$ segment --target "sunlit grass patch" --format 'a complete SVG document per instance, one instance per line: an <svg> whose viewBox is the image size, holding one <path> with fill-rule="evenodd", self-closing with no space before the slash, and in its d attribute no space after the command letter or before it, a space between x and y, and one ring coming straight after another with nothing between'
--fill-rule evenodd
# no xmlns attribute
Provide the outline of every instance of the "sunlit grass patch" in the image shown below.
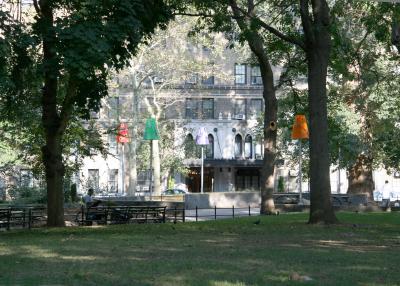
<svg viewBox="0 0 400 286"><path fill-rule="evenodd" d="M228 286L281 285L373 285L398 285L397 266L400 262L400 257L395 253L400 253L400 215L396 213L362 214L350 213L338 213L341 225L307 225L307 213L274 216L254 217L207 222L176 224L121 225L96 228L59 228L4 232L0 234L0 285L179 285L224 285ZM259 218L261 223L254 224Z"/></svg>

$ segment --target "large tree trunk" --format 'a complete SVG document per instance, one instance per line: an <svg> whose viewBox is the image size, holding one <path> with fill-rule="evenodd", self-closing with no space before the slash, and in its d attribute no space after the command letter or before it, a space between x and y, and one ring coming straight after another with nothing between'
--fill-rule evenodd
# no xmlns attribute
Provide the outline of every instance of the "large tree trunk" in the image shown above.
<svg viewBox="0 0 400 286"><path fill-rule="evenodd" d="M45 166L45 170L47 189L47 225L51 227L61 226L65 226L64 219L64 195L63 191L64 173L64 166L62 160L61 138L52 132L51 128L46 128L46 145L42 147L43 161ZM44 125L48 124L47 120L43 120Z"/></svg>
<svg viewBox="0 0 400 286"><path fill-rule="evenodd" d="M327 77L327 70L330 52L331 44L329 29L330 25L329 12L329 8L325 0L318 0L312 1L312 10L313 16L309 16L308 0L301 0L301 15L306 41L306 55L308 63L308 97L310 129L310 190L311 201L309 223L336 223L337 219L334 212L331 200L330 173L330 162L328 142L327 99L326 81Z"/></svg>
<svg viewBox="0 0 400 286"><path fill-rule="evenodd" d="M43 164L44 162L47 188L47 204L48 212L47 225L52 227L65 225L64 220L64 209L63 205L64 201L63 191L64 169L62 158L62 135L63 131L62 124L57 108L57 87L58 89L57 58L55 51L56 37L53 29L53 12L48 1L40 1L41 13L39 20L42 26L43 54L44 78L44 85L42 95L42 123L44 128L46 143L42 148Z"/></svg>
<svg viewBox="0 0 400 286"><path fill-rule="evenodd" d="M372 167L373 160L372 158L363 154L358 155L355 163L348 171L348 187L347 194L363 194L367 195L368 199L373 199L374 183L372 174L373 170L373 165Z"/></svg>
<svg viewBox="0 0 400 286"><path fill-rule="evenodd" d="M161 164L159 148L159 140L152 140L153 146L153 169L154 189L154 195L156 196L160 196L161 194L161 167L160 169Z"/></svg>
<svg viewBox="0 0 400 286"><path fill-rule="evenodd" d="M230 0L230 5L236 20L247 41L252 51L255 55L259 63L263 85L263 95L265 107L264 114L264 127L263 131L264 139L264 157L261 175L261 206L260 210L261 214L270 214L274 212L275 208L273 199L274 185L274 177L276 153L277 119L277 102L274 85L272 69L267 55L266 49L263 45L263 38L259 33L251 29L250 18L246 18L242 16L235 0ZM248 6L249 17L253 16L254 10L254 4L252 0L248 0Z"/></svg>
<svg viewBox="0 0 400 286"><path fill-rule="evenodd" d="M128 173L129 177L128 192L127 192L129 196L134 196L137 188L137 158L136 153L137 149L136 146L137 136L133 130L132 131L131 135L132 133L131 141L128 146L129 147L128 156L128 163L129 169ZM132 127L133 129L136 127Z"/></svg>
<svg viewBox="0 0 400 286"><path fill-rule="evenodd" d="M277 124L277 100L275 95L275 91L273 83L273 73L268 60L264 54L264 60L258 60L264 64L260 65L264 87L263 96L265 105L264 122L263 135L264 133L264 156L261 176L262 180L261 189L261 214L268 214L275 211L273 197L275 178L274 176L275 172L276 148Z"/></svg>

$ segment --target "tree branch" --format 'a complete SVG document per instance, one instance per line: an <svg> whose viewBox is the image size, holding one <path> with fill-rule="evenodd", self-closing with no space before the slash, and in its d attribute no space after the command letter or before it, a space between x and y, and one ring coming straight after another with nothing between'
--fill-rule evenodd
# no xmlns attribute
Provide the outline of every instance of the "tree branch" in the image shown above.
<svg viewBox="0 0 400 286"><path fill-rule="evenodd" d="M196 13L180 12L175 12L177 13L172 13L173 16L184 16L199 17L203 17L208 18L213 17L216 15L204 13Z"/></svg>
<svg viewBox="0 0 400 286"><path fill-rule="evenodd" d="M258 24L266 30L273 34L279 38L289 43L296 45L304 50L305 48L304 42L298 39L294 38L284 34L275 28L269 25L263 21L258 18L253 18Z"/></svg>
<svg viewBox="0 0 400 286"><path fill-rule="evenodd" d="M41 10L37 1L38 0L33 0L33 4L36 12L37 14L41 14Z"/></svg>
<svg viewBox="0 0 400 286"><path fill-rule="evenodd" d="M255 15L254 14L253 10L245 11L242 9L237 5L236 4L234 8L238 11L239 11L244 15L248 16L251 20L255 22L266 30L285 41L294 44L298 46L304 50L306 48L305 47L304 43L300 40L289 36L284 34L275 28L266 23L259 18ZM249 0L248 4L248 8L249 10L252 6L254 9L254 5L250 2L253 0ZM238 13L234 16L239 17Z"/></svg>
<svg viewBox="0 0 400 286"><path fill-rule="evenodd" d="M67 126L71 116L74 104L74 99L76 95L76 89L77 87L75 81L69 77L68 81L66 94L62 104L62 108L60 114L60 124L58 128L58 132L62 133L64 132Z"/></svg>
<svg viewBox="0 0 400 286"><path fill-rule="evenodd" d="M306 36L306 40L308 41L315 42L315 38L312 29L312 25L310 15L308 10L308 6L309 0L300 0L300 11L304 32Z"/></svg>

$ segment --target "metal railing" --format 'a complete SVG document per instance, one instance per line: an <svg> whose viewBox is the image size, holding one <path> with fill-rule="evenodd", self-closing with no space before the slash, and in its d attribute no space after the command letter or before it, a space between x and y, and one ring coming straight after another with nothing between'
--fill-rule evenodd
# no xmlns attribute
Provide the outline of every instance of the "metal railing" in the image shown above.
<svg viewBox="0 0 400 286"><path fill-rule="evenodd" d="M167 209L166 212L167 220L175 222L179 221L184 222L189 221L210 220L227 219L231 218L232 219L240 217L249 216L259 215L259 208L253 208L250 206L244 208L240 208L233 206L229 208L219 208L215 206L214 208L200 208L196 206L194 209L174 208Z"/></svg>
<svg viewBox="0 0 400 286"><path fill-rule="evenodd" d="M8 207L4 208L0 208L0 229L4 228L9 231L11 227L26 228L30 229L36 225L43 224L44 221L46 221L46 209L42 207Z"/></svg>
<svg viewBox="0 0 400 286"><path fill-rule="evenodd" d="M69 209L65 209L65 217L69 217L80 225L89 225L84 222L91 221L102 224L119 224L137 222L141 223L154 222L172 222L174 223L181 222L226 219L233 219L246 216L254 216L259 214L259 208L253 208L250 206L244 208L240 208L233 206L229 208L200 208L188 209L176 207L170 208L156 206L152 207L146 206L140 207L114 206L112 207L101 207L94 209L90 212L85 207L77 208L73 215ZM0 229L4 228L6 230L22 228L30 229L35 226L44 226L46 223L46 208L42 207L8 207L4 208L0 208ZM94 215L93 219L88 219L88 215ZM136 217L129 217L125 214L133 215ZM135 211L140 209L142 211Z"/></svg>

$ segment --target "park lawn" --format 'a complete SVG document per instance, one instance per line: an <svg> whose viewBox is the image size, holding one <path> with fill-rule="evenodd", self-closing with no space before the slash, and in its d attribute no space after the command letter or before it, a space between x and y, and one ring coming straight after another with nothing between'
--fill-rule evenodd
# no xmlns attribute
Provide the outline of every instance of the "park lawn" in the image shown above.
<svg viewBox="0 0 400 286"><path fill-rule="evenodd" d="M28 231L0 232L0 285L204 285L214 286L293 285L400 285L400 213L338 213L342 225L328 226L321 225L311 226L306 224L308 214L282 214L278 216L255 217L195 223L132 225L52 229L39 229ZM303 281L304 276L310 277L312 281ZM260 224L253 224L260 218Z"/></svg>

